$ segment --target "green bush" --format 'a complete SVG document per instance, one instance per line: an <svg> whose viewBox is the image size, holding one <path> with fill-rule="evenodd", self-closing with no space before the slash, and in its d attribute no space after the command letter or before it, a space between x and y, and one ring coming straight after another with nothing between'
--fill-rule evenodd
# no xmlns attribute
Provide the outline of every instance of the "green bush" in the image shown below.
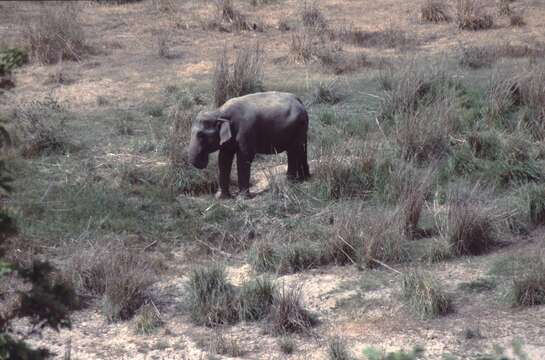
<svg viewBox="0 0 545 360"><path fill-rule="evenodd" d="M0 49L0 76L4 75L9 73L16 68L21 66L28 61L28 55L25 50L18 48L7 48L5 49Z"/></svg>

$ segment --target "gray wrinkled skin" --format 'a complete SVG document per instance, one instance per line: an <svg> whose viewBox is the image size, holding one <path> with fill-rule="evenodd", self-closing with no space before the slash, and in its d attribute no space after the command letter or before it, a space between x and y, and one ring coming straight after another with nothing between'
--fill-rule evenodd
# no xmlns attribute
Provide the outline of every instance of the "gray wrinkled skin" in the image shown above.
<svg viewBox="0 0 545 360"><path fill-rule="evenodd" d="M307 155L308 114L302 102L293 94L281 92L262 92L243 96L229 100L218 109L211 111L203 111L198 114L191 132L191 138L188 150L190 162L197 168L202 169L207 166L209 154L219 150L219 178L220 188L217 198L227 198L231 197L229 190L229 179L234 156L237 156L237 170L240 193L249 196L249 185L251 164L256 154L273 154L287 151L288 163L287 177L293 180L307 180L310 176Z"/></svg>

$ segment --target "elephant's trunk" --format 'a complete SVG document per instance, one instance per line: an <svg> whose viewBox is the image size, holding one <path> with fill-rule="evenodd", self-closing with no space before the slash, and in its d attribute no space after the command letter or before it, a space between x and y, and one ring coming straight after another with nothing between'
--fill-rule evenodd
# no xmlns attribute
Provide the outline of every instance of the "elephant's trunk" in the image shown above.
<svg viewBox="0 0 545 360"><path fill-rule="evenodd" d="M190 163L194 166L199 169L203 169L207 167L208 163L208 154L196 141L192 139L189 146L188 153Z"/></svg>

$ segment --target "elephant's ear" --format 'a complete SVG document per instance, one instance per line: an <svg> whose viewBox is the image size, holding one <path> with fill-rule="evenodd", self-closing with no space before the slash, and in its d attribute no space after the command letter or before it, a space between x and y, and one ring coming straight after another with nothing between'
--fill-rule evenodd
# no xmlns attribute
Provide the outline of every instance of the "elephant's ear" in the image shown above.
<svg viewBox="0 0 545 360"><path fill-rule="evenodd" d="M219 133L220 137L220 145L222 145L226 142L230 140L232 136L230 126L230 122L226 120L219 120L221 121L220 125L220 129Z"/></svg>

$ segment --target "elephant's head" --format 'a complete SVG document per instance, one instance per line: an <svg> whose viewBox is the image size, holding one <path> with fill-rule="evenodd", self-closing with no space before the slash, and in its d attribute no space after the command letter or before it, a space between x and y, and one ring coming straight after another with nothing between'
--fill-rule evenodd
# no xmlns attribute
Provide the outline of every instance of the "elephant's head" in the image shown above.
<svg viewBox="0 0 545 360"><path fill-rule="evenodd" d="M221 117L219 112L215 111L201 111L197 116L191 131L191 137L188 151L191 164L200 169L204 169L208 163L208 158L209 154L218 150L226 142L231 138L230 121Z"/></svg>

